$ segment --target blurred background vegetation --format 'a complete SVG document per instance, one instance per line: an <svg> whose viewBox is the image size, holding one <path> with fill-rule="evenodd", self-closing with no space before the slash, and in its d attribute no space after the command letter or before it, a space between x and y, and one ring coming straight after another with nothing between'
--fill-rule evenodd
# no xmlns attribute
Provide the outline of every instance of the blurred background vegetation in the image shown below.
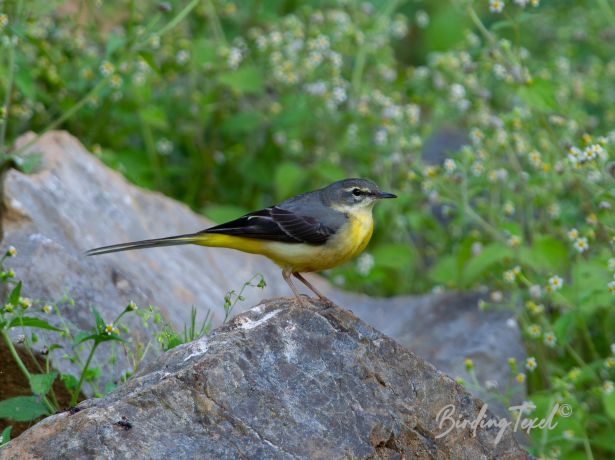
<svg viewBox="0 0 615 460"><path fill-rule="evenodd" d="M164 192L218 222L345 177L367 177L401 196L397 201L376 208L377 230L367 252L353 263L325 274L338 285L377 296L453 289L485 292L480 308L512 308L535 363L510 363L521 386L527 384L538 412L557 401L574 402L574 415L547 436L537 432L535 453L550 457L587 458L615 455L615 395L612 382L615 364L614 259L615 234L613 145L615 141L615 8L610 0L495 0L407 1L180 0L160 3L131 0L102 1L2 0L0 6L0 144L4 160L28 171L36 166L11 146L20 133L60 127L77 136L92 152L138 185Z"/></svg>

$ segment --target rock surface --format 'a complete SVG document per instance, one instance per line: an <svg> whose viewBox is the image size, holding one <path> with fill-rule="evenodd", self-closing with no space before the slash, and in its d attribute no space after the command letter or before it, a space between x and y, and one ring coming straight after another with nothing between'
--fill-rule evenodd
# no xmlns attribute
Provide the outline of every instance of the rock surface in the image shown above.
<svg viewBox="0 0 615 460"><path fill-rule="evenodd" d="M498 427L479 428L473 436L471 428L455 429L439 438L448 425L439 425L438 412L450 403L464 420L475 420L483 404L451 379L400 345L344 310L322 304L304 308L282 299L258 306L237 317L205 338L176 348L160 357L139 375L104 398L84 401L77 412L66 412L49 417L9 443L0 453L1 459L54 458L145 458L149 459L220 458L292 459L297 458L347 459L360 458L519 459L528 457L507 430L497 443Z"/></svg>
<svg viewBox="0 0 615 460"><path fill-rule="evenodd" d="M80 327L87 329L93 326L89 306L97 306L105 319L113 319L131 299L141 306L154 305L159 307L167 318L181 328L188 319L191 305L196 306L202 319L208 308L212 310L215 324L219 324L223 316L223 298L227 291L238 288L257 273L264 274L268 286L262 291L253 288L246 291L247 301L237 307L237 312L263 298L290 294L276 267L264 258L229 250L183 246L120 253L84 258L83 251L100 245L197 231L212 224L181 204L160 194L142 190L130 184L119 174L106 167L74 138L65 132L51 132L44 135L29 151L43 155L41 167L29 176L12 170L6 177L3 222L5 237L2 245L14 245L20 253L8 263L24 283L24 295L47 301L58 299L68 293L75 301L77 307L65 310L66 317ZM475 296L461 296L456 293L386 299L378 299L340 291L316 275L309 277L326 295L341 305L352 305L353 312L451 375L464 375L463 361L467 356L474 359L480 380L491 379L506 382L508 371L505 362L510 355L523 360L523 350L518 331L505 326L510 315L504 312L478 312ZM71 364L56 357L53 364L61 371L71 371ZM144 335L136 323L132 330L135 335ZM120 370L123 356L118 355ZM20 139L25 144L30 135Z"/></svg>

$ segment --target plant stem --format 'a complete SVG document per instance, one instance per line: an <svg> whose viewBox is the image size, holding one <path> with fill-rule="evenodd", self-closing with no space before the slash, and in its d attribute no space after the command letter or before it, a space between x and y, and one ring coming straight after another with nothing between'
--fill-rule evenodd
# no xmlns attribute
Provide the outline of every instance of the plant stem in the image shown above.
<svg viewBox="0 0 615 460"><path fill-rule="evenodd" d="M8 54L8 78L6 88L5 99L2 108L0 120L0 152L3 156L9 152L5 145L7 127L8 123L8 117L11 97L14 79L15 61L15 47L11 44Z"/></svg>
<svg viewBox="0 0 615 460"><path fill-rule="evenodd" d="M80 379L77 386L75 390L71 396L71 401L70 405L72 406L76 405L78 396L79 396L80 392L85 376L87 370L89 366L94 355L94 353L99 343L98 341L95 341L91 349L83 369L81 373Z"/></svg>
<svg viewBox="0 0 615 460"><path fill-rule="evenodd" d="M220 20L215 8L215 6L212 1L208 1L207 4L210 11L212 27L214 32L214 34L216 41L220 42L226 46L228 46L224 32L220 22Z"/></svg>
<svg viewBox="0 0 615 460"><path fill-rule="evenodd" d="M157 33L158 37L163 35L175 27L195 8L201 0L193 0L182 10L170 21L161 29Z"/></svg>
<svg viewBox="0 0 615 460"><path fill-rule="evenodd" d="M583 440L584 447L586 455L586 457L588 460L592 460L594 459L590 444L586 436Z"/></svg>
<svg viewBox="0 0 615 460"><path fill-rule="evenodd" d="M13 358L23 374L27 379L30 383L31 376L30 372L29 372L15 348L10 337L6 331L2 330L1 333L6 344ZM53 413L56 411L56 407L51 403L45 395L41 395L43 401L51 413Z"/></svg>

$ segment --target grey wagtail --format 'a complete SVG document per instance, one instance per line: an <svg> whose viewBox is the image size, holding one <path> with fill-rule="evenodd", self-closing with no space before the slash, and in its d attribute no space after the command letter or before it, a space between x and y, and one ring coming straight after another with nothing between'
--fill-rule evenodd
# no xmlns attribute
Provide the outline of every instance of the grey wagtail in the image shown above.
<svg viewBox="0 0 615 460"><path fill-rule="evenodd" d="M191 244L212 247L223 247L266 256L282 268L282 274L298 301L303 304L298 291L291 281L291 275L298 279L323 300L329 301L302 276L301 272L316 272L340 265L362 252L370 240L373 230L372 208L377 200L387 198L397 198L394 194L380 191L375 183L362 179L346 179L334 183L324 188L293 197L279 204L243 216L235 220L195 233L107 246L86 251L86 255L95 255L119 251L174 245Z"/></svg>

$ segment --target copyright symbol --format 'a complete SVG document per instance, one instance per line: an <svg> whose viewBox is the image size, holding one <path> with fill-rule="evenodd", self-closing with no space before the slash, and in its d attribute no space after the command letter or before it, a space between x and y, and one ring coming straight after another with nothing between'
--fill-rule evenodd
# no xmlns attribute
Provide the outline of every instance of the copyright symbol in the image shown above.
<svg viewBox="0 0 615 460"><path fill-rule="evenodd" d="M571 416L572 414L572 407L568 404L562 404L559 408L559 415L562 417L566 418Z"/></svg>

